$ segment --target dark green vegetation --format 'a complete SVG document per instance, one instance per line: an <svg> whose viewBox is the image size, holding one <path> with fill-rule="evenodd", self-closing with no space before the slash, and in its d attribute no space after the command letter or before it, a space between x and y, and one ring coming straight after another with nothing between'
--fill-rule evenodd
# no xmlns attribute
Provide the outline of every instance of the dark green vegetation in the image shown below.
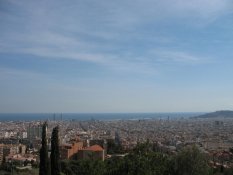
<svg viewBox="0 0 233 175"><path fill-rule="evenodd" d="M175 159L175 174L180 175L206 175L211 174L210 168L209 168L208 164L208 160L206 156L199 151L197 147L193 146L194 147L188 147L186 148L177 155Z"/></svg>
<svg viewBox="0 0 233 175"><path fill-rule="evenodd" d="M49 169L49 162L48 153L47 138L47 123L46 121L43 125L42 132L42 145L40 151L40 160L39 175L48 175L50 174Z"/></svg>
<svg viewBox="0 0 233 175"><path fill-rule="evenodd" d="M117 145L114 141L115 140L110 140L107 142L107 146L108 150L107 148L107 154L120 154L125 153L124 149L122 148L121 144Z"/></svg>
<svg viewBox="0 0 233 175"><path fill-rule="evenodd" d="M38 175L38 169L31 169L33 170L29 170L19 171L18 170L10 171L0 170L0 175Z"/></svg>
<svg viewBox="0 0 233 175"><path fill-rule="evenodd" d="M113 157L103 162L99 161L86 160L78 161L70 160L72 161L62 161L61 165L63 173L67 175L214 175L213 171L208 164L208 160L206 156L200 152L198 148L194 146L187 147L177 154L176 155L168 154L163 153L158 151L157 147L148 142L146 143L140 144L127 155L124 157ZM225 171L224 175L227 175L227 171Z"/></svg>
<svg viewBox="0 0 233 175"><path fill-rule="evenodd" d="M113 157L104 161L84 160L71 160L61 161L61 172L57 171L54 174L52 174L55 171L51 171L51 174L54 175L56 173L68 175L233 175L233 169L224 169L224 168L213 170L208 164L209 160L207 156L199 151L199 149L195 146L188 146L176 154L166 153L162 152L156 145L147 142L142 144L138 144L131 152L124 157ZM21 175L28 174L33 175L37 175L36 169L32 170L34 171L29 170L25 172L18 172L14 171L14 174ZM57 141L56 140L58 128L56 128L53 133L55 144ZM0 172L0 173L8 175L10 174L10 171L6 172ZM59 167L59 163L58 161L58 169Z"/></svg>
<svg viewBox="0 0 233 175"><path fill-rule="evenodd" d="M59 143L59 127L57 126L53 129L52 133L51 142L51 157L50 155L51 163L51 174L54 175L60 175L60 160Z"/></svg>

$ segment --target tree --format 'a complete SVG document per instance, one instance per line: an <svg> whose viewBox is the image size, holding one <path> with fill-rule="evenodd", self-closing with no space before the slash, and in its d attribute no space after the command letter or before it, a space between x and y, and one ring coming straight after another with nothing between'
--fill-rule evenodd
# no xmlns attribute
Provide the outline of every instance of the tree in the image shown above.
<svg viewBox="0 0 233 175"><path fill-rule="evenodd" d="M46 121L43 125L42 130L42 145L40 151L40 162L39 171L39 175L50 175L49 168L48 150L47 143L47 123Z"/></svg>
<svg viewBox="0 0 233 175"><path fill-rule="evenodd" d="M208 165L208 160L206 156L202 153L200 151L196 146L190 146L185 148L177 155L176 160L176 174L179 175L206 175L210 174L210 168Z"/></svg>
<svg viewBox="0 0 233 175"><path fill-rule="evenodd" d="M59 142L59 127L57 126L54 128L53 128L51 140L51 157L50 155L51 161L51 174L54 175L58 175L62 174L59 172L61 171L60 164L60 159Z"/></svg>
<svg viewBox="0 0 233 175"><path fill-rule="evenodd" d="M85 175L208 175L212 174L208 165L208 160L204 154L200 152L197 147L188 147L183 150L176 155L170 155L166 153L161 152L156 152L154 149L154 145L148 141L147 142L138 144L133 150L123 157L113 157L108 159L104 161L88 160L80 160L76 161L74 160L70 160L62 161L62 171L67 175L74 175L78 174ZM224 172L224 175L232 175L232 172L229 170Z"/></svg>

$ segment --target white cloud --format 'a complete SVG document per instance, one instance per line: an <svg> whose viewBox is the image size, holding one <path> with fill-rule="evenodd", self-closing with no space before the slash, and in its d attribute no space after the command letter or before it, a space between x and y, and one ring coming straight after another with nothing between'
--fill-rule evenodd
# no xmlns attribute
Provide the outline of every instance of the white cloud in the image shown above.
<svg viewBox="0 0 233 175"><path fill-rule="evenodd" d="M174 62L179 63L192 64L203 63L207 61L207 58L205 58L188 53L183 51L165 50L164 50L159 49L152 52L154 54L158 61L167 63L171 63Z"/></svg>
<svg viewBox="0 0 233 175"><path fill-rule="evenodd" d="M206 19L207 18L212 18L213 16L215 17L224 13L226 13L230 11L232 7L232 1L228 0L184 0L171 0L169 1L164 1L166 2L170 2L171 6L168 8L170 9L172 13L176 13L178 15L193 16Z"/></svg>
<svg viewBox="0 0 233 175"><path fill-rule="evenodd" d="M47 77L47 75L40 73L24 70L15 69L11 68L0 67L0 80L4 81L5 80L13 79L20 80L24 79L25 80L30 80L39 79L37 78L43 79Z"/></svg>
<svg viewBox="0 0 233 175"><path fill-rule="evenodd" d="M227 13L231 13L233 5L233 2L230 0L140 0L134 1L129 0L125 1L116 1L114 2L104 1L103 6L108 9L112 9L112 15L105 17L110 19L111 23L114 27L121 28L125 30L129 28L131 29L142 23L155 22L161 22L171 19L173 20L186 19L186 22L190 20L193 25L196 23L194 22L202 20L203 23L208 23Z"/></svg>
<svg viewBox="0 0 233 175"><path fill-rule="evenodd" d="M156 32L153 34L158 36L157 38L141 31L140 27L143 28L144 24L154 25L154 23L172 20L180 20L180 18L189 20L193 23L195 19L201 20L205 23L216 19L222 15L229 12L232 7L232 1L228 0L138 0L134 1L130 0L110 1L103 0L98 2L94 1L89 1L81 2L75 1L71 2L61 1L15 1L11 0L12 10L17 9L12 15L6 12L2 13L1 21L8 21L14 28L7 30L0 29L0 36L3 40L0 44L0 52L23 53L48 58L71 59L86 61L101 64L117 70L142 70L141 67L148 72L155 72L153 59L162 63L168 62L199 63L202 58L189 53L188 51L178 51L169 49L157 50L152 54L147 48L134 47L129 51L134 54L128 54L123 49L122 43L133 44L135 38L146 40L144 44L152 38L157 41L155 48L167 42L173 42L169 37L160 36ZM137 55L139 49L142 53L142 57ZM140 62L136 59L140 57Z"/></svg>

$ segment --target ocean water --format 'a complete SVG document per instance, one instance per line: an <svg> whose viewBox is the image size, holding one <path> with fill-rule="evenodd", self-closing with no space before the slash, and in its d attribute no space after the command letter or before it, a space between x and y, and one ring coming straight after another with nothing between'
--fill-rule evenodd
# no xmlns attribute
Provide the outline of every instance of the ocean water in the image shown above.
<svg viewBox="0 0 233 175"><path fill-rule="evenodd" d="M195 116L197 116L204 113L196 113L188 112L190 113L185 112L183 112L178 113L61 113L10 113L0 113L0 121L18 121L47 120L81 120L79 121L88 120L93 120L91 119L100 120L129 120L150 119L168 119L187 118Z"/></svg>

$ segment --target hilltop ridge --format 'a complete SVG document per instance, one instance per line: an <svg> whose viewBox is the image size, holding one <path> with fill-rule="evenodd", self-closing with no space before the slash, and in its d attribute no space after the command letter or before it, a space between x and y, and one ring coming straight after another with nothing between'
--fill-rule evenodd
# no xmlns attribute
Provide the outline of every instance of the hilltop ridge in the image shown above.
<svg viewBox="0 0 233 175"><path fill-rule="evenodd" d="M233 118L233 111L229 110L218 110L220 111L216 111L214 112L208 113L193 117L191 118Z"/></svg>

